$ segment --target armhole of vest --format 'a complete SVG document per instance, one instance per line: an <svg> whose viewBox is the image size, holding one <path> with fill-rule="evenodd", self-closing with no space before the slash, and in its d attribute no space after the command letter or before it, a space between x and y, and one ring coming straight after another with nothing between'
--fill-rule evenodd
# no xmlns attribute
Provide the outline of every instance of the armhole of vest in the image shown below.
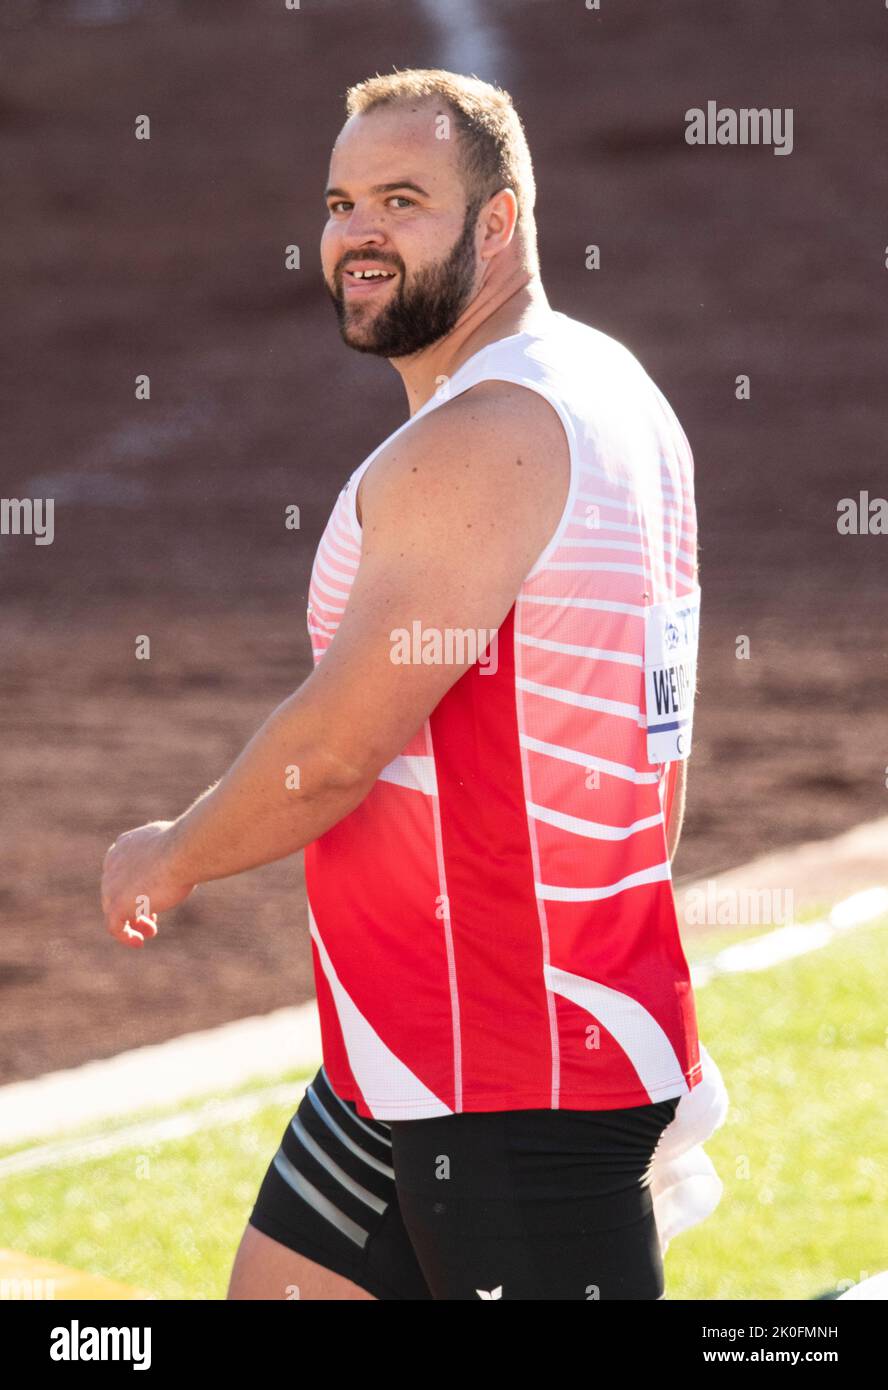
<svg viewBox="0 0 888 1390"><path fill-rule="evenodd" d="M671 403L656 383L649 377L662 412L680 447L680 451L686 454L690 501L694 503L695 481L695 463L693 451L685 431Z"/></svg>
<svg viewBox="0 0 888 1390"><path fill-rule="evenodd" d="M352 474L350 480L353 484L346 497L346 510L352 536L360 547L362 544L362 526L357 517L357 494L361 479L371 464L383 450L389 444L418 418L423 411L418 411L399 426L379 445L367 457Z"/></svg>
<svg viewBox="0 0 888 1390"><path fill-rule="evenodd" d="M517 375L491 376L485 379L509 380L523 386L543 397L557 413L565 433L569 452L569 482L568 493L561 515L549 540L522 581L522 587L536 577L546 566L551 556L561 544L564 533L571 521L580 483L580 468L575 431L572 419L561 401L541 384Z"/></svg>
<svg viewBox="0 0 888 1390"><path fill-rule="evenodd" d="M346 507L350 530L353 538L359 547L362 545L362 528L357 516L357 493L360 479L353 476L354 486L350 488L346 498ZM361 469L361 474L365 470Z"/></svg>
<svg viewBox="0 0 888 1390"><path fill-rule="evenodd" d="M488 380L506 381L525 387L547 400L559 417L568 443L570 473L568 495L558 522L552 535L531 569L523 578L522 587L544 569L551 555L560 545L564 532L571 520L580 482L580 469L575 432L572 419L560 400L542 384L517 373L502 372L495 370L479 372L477 379L471 379L461 386L458 394Z"/></svg>

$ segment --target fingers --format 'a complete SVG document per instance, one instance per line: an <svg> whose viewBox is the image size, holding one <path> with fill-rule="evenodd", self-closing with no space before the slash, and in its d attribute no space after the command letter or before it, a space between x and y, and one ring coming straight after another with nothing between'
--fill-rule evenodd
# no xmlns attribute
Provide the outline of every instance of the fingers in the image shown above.
<svg viewBox="0 0 888 1390"><path fill-rule="evenodd" d="M157 922L157 913L149 915L142 914L136 917L133 925L128 918L121 918L119 915L109 918L107 925L108 932L123 944L140 950L148 941L156 937L158 931Z"/></svg>
<svg viewBox="0 0 888 1390"><path fill-rule="evenodd" d="M112 936L122 944L132 947L139 948L145 946L144 937L130 925L128 919L121 922L109 923L107 929Z"/></svg>

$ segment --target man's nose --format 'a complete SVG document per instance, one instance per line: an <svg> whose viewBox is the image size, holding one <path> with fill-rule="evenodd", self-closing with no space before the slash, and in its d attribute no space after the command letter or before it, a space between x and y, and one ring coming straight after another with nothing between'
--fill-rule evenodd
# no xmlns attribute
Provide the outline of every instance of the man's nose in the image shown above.
<svg viewBox="0 0 888 1390"><path fill-rule="evenodd" d="M348 247L359 247L367 244L382 245L386 240L386 234L380 223L379 215L370 208L355 205L343 229L343 239Z"/></svg>

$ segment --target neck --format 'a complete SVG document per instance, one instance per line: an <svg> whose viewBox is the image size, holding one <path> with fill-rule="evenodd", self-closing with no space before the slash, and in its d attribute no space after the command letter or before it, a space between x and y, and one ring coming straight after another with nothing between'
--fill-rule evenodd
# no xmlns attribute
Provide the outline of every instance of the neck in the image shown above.
<svg viewBox="0 0 888 1390"><path fill-rule="evenodd" d="M408 357L389 359L402 378L407 395L410 415L414 415L440 388L442 377L449 377L469 358L485 346L503 337L531 330L542 324L552 312L539 276L522 265L498 278L498 283L484 282L449 334L419 352Z"/></svg>

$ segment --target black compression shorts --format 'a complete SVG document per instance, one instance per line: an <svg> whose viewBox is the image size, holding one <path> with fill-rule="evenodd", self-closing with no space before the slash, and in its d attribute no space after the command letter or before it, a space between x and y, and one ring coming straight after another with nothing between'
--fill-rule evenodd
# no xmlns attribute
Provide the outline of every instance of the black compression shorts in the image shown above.
<svg viewBox="0 0 888 1390"><path fill-rule="evenodd" d="M634 1108L598 1111L536 1110L467 1113L387 1124L357 1115L354 1104L335 1095L321 1067L288 1126L260 1188L249 1223L282 1244L356 1283L380 1300L590 1300L601 1299L656 1300L664 1296L663 1268L651 1201L649 1166L661 1133L674 1116L679 1097Z"/></svg>

